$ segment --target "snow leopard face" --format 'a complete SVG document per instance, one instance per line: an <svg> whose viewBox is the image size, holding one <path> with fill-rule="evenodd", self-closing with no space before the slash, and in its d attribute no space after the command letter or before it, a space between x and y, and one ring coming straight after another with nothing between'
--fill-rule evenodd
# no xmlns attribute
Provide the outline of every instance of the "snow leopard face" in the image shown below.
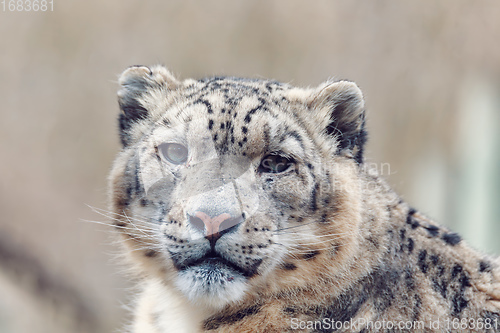
<svg viewBox="0 0 500 333"><path fill-rule="evenodd" d="M202 302L218 307L240 300L278 272L284 278L293 280L298 264L324 255L326 243L330 252L344 250L338 236L343 233L342 242L349 239L349 227L342 222L349 213L343 207L345 201L357 191L347 190L355 178L354 166L361 162L365 135L364 128L363 97L355 84L347 81L328 82L315 89L299 89L273 81L220 77L179 82L162 66L151 67L130 67L120 77L120 133L123 149L116 161L111 176L112 207L117 228L122 233L134 259L140 266L176 288L194 302Z"/></svg>

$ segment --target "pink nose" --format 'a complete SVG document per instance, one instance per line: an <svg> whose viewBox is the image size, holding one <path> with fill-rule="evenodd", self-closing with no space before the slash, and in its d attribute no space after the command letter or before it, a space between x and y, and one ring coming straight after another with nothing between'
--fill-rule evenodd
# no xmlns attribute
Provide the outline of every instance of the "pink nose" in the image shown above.
<svg viewBox="0 0 500 333"><path fill-rule="evenodd" d="M221 223L232 217L228 213L224 213L212 218L204 212L197 211L194 215L204 222L205 230L205 236L210 242L214 246L216 242L221 236L219 230Z"/></svg>
<svg viewBox="0 0 500 333"><path fill-rule="evenodd" d="M224 213L213 218L211 218L205 213L199 211L195 213L195 216L202 220L205 226L206 232L206 236L208 236L219 233L219 228L222 222L223 222L231 217L228 213Z"/></svg>

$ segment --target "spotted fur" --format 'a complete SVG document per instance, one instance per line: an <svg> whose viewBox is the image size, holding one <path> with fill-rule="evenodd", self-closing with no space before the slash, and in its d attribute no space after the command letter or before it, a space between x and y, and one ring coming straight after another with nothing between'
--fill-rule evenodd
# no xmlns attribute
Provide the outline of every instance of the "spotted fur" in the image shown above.
<svg viewBox="0 0 500 333"><path fill-rule="evenodd" d="M273 81L223 77L178 81L163 67L134 66L126 70L119 79L120 136L123 147L114 164L110 177L110 196L115 225L123 240L124 248L140 275L141 293L136 306L132 332L333 332L331 327L312 325L327 318L332 323L364 320L374 322L469 320L500 322L500 269L498 260L479 253L472 249L456 234L430 220L407 204L378 176L363 166L363 147L366 140L364 98L356 84L346 81L329 81L316 88L302 89ZM345 326L334 331L373 332L385 329ZM500 328L488 326L477 331L499 332ZM437 331L426 325L421 331ZM438 331L453 331L442 326Z"/></svg>

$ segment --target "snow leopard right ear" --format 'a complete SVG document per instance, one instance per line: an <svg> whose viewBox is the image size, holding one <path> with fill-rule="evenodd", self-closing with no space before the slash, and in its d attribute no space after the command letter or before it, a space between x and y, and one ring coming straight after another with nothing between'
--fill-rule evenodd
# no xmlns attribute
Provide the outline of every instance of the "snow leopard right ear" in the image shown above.
<svg viewBox="0 0 500 333"><path fill-rule="evenodd" d="M341 155L353 157L359 164L363 163L363 152L367 135L365 129L365 111L363 94L357 85L353 82L342 80L340 81L328 81L318 87L310 97L308 104L309 108L316 111L311 115L314 121L325 134L337 140L337 153Z"/></svg>
<svg viewBox="0 0 500 333"><path fill-rule="evenodd" d="M120 137L123 147L127 146L130 142L130 131L134 123L149 117L160 107L163 101L167 99L165 95L169 90L173 90L179 85L179 81L163 66L145 67L147 66L131 66L122 73L119 78L119 83L121 88L118 92L118 102L122 112L119 117ZM156 96L162 96L161 100L155 100Z"/></svg>

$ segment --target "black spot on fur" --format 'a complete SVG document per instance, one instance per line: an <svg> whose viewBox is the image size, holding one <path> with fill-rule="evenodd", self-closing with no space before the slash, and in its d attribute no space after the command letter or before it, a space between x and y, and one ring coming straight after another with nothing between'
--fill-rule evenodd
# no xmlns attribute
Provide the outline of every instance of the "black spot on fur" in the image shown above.
<svg viewBox="0 0 500 333"><path fill-rule="evenodd" d="M421 250L418 255L418 265L421 271L425 274L427 273L429 267L427 261L427 251L425 250Z"/></svg>
<svg viewBox="0 0 500 333"><path fill-rule="evenodd" d="M414 290L415 288L415 278L413 272L409 271L406 271L405 275L405 279L406 285L409 290Z"/></svg>
<svg viewBox="0 0 500 333"><path fill-rule="evenodd" d="M466 274L462 274L462 275L459 280L460 286L462 290L466 288L471 286L470 280L468 276Z"/></svg>
<svg viewBox="0 0 500 333"><path fill-rule="evenodd" d="M208 101L200 99L193 103L196 104L204 104L206 106L207 110L208 113L210 114L214 113L213 112L212 106Z"/></svg>
<svg viewBox="0 0 500 333"><path fill-rule="evenodd" d="M135 195L140 196L142 193L142 186L141 182L139 178L139 170L140 166L138 165L137 164L136 169L134 172L134 190Z"/></svg>
<svg viewBox="0 0 500 333"><path fill-rule="evenodd" d="M159 254L154 250L149 250L145 252L145 256L148 257L155 257Z"/></svg>
<svg viewBox="0 0 500 333"><path fill-rule="evenodd" d="M295 264L286 262L282 265L282 269L285 270L293 270L297 269L297 266Z"/></svg>
<svg viewBox="0 0 500 333"><path fill-rule="evenodd" d="M410 225L412 229L415 229L420 226L420 223L414 219L413 215L416 213L416 210L412 208L411 208L407 214L406 223Z"/></svg>
<svg viewBox="0 0 500 333"><path fill-rule="evenodd" d="M454 246L461 242L461 236L456 233L452 232L450 232L442 235L441 238L442 239L448 244Z"/></svg>
<svg viewBox="0 0 500 333"><path fill-rule="evenodd" d="M209 318L204 322L203 326L204 330L216 330L225 325L230 325L242 320L249 316L257 314L261 310L261 305L255 305L248 307L232 313L226 314L216 315Z"/></svg>
<svg viewBox="0 0 500 333"><path fill-rule="evenodd" d="M452 297L452 315L456 317L468 306L468 301L465 297L462 291L460 291L455 293Z"/></svg>
<svg viewBox="0 0 500 333"><path fill-rule="evenodd" d="M487 272L491 271L491 266L488 262L482 261L480 261L479 266L479 271L482 272Z"/></svg>
<svg viewBox="0 0 500 333"><path fill-rule="evenodd" d="M244 126L242 126L242 128L241 128L243 133L245 134L248 133L248 128Z"/></svg>
<svg viewBox="0 0 500 333"><path fill-rule="evenodd" d="M435 291L439 293L442 297L446 299L447 295L447 291L448 285L447 281L443 279L439 279L435 277L432 280L432 286Z"/></svg>
<svg viewBox="0 0 500 333"><path fill-rule="evenodd" d="M316 256L320 254L321 253L317 250L312 250L314 251L310 251L304 254L302 257L304 260L311 260L315 258Z"/></svg>
<svg viewBox="0 0 500 333"><path fill-rule="evenodd" d="M407 215L407 220L406 220L408 224L411 224L411 219L416 212L416 210L412 208L410 208Z"/></svg>
<svg viewBox="0 0 500 333"><path fill-rule="evenodd" d="M121 221L117 221L113 224L119 229L120 229L126 226L126 223L125 223Z"/></svg>
<svg viewBox="0 0 500 333"><path fill-rule="evenodd" d="M451 278L454 279L463 271L463 267L459 264L455 264L453 268L452 267Z"/></svg>
<svg viewBox="0 0 500 333"><path fill-rule="evenodd" d="M315 212L318 208L317 203L317 199L319 188L319 183L315 183L311 194L311 198L310 207L311 211Z"/></svg>
<svg viewBox="0 0 500 333"><path fill-rule="evenodd" d="M400 236L401 240L405 240L406 235L406 231L405 229L401 229L400 232Z"/></svg>
<svg viewBox="0 0 500 333"><path fill-rule="evenodd" d="M208 123L208 129L211 130L212 130L214 122L211 118Z"/></svg>
<svg viewBox="0 0 500 333"><path fill-rule="evenodd" d="M436 237L439 233L439 228L435 226L431 225L430 226L426 226L425 228L428 232L431 237Z"/></svg>
<svg viewBox="0 0 500 333"><path fill-rule="evenodd" d="M413 252L414 248L414 240L412 238L408 238L408 250L411 254Z"/></svg>

